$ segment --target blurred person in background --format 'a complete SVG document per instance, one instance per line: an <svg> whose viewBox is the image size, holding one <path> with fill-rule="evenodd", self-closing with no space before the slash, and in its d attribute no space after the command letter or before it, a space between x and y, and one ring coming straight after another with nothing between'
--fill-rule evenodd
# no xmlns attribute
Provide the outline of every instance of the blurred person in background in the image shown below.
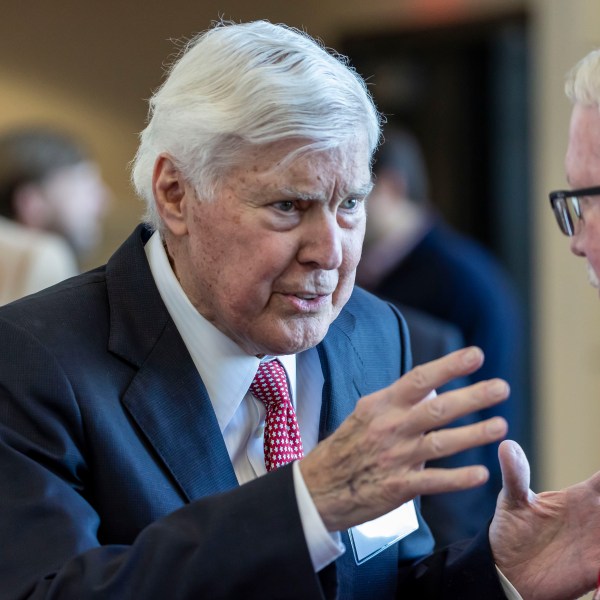
<svg viewBox="0 0 600 600"><path fill-rule="evenodd" d="M0 136L0 304L4 304L22 296L33 293L78 273L82 261L100 244L102 232L102 219L108 204L110 193L100 174L100 170L81 143L66 133L39 127L11 129Z"/></svg>
<svg viewBox="0 0 600 600"><path fill-rule="evenodd" d="M471 376L471 383L495 376L505 379L511 385L511 396L507 402L483 411L479 418L501 415L508 421L512 438L519 440L522 426L519 416L520 403L524 402L523 335L523 309L512 282L495 258L477 242L451 228L431 204L427 169L420 144L411 133L401 128L389 126L384 132L384 140L377 152L374 165L375 185L368 199L368 215L363 254L357 273L357 283L381 297L398 304L411 306L456 326L467 345L476 345L483 349L486 359L481 369ZM481 449L484 454L481 459L490 471L490 480L486 485L487 494L479 509L469 516L481 526L495 507L497 495L502 486L502 477L497 458L498 443Z"/></svg>

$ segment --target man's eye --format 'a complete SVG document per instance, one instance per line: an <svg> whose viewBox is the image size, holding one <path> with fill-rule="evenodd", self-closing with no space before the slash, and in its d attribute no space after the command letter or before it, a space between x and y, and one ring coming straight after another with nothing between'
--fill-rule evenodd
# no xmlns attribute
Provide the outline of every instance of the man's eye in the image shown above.
<svg viewBox="0 0 600 600"><path fill-rule="evenodd" d="M283 212L291 212L294 208L294 202L289 200L285 200L287 201L282 201L276 202L273 206L279 210Z"/></svg>
<svg viewBox="0 0 600 600"><path fill-rule="evenodd" d="M359 206L360 200L357 198L348 198L341 203L340 207L345 210L350 210L350 211L354 210Z"/></svg>

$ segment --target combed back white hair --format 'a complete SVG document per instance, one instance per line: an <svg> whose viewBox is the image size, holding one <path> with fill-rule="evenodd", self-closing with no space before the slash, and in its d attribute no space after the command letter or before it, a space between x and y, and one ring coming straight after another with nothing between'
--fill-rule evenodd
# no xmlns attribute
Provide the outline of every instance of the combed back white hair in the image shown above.
<svg viewBox="0 0 600 600"><path fill-rule="evenodd" d="M161 225L153 197L152 177L155 161L160 153L167 152L201 199L210 201L216 192L219 180L228 169L243 164L245 150L251 145L259 145L296 138L305 142L302 150L328 150L363 136L372 154L378 144L382 120L362 78L349 66L345 57L328 51L318 42L303 32L287 26L259 21L241 24L220 22L188 43L180 57L170 69L166 80L150 100L148 125L140 135L140 146L133 162L132 177L136 190L146 203L145 220L159 230Z"/></svg>
<svg viewBox="0 0 600 600"><path fill-rule="evenodd" d="M569 72L566 79L565 90L567 97L574 103L579 103L585 105L596 105L600 107L600 48L591 52L578 62Z"/></svg>

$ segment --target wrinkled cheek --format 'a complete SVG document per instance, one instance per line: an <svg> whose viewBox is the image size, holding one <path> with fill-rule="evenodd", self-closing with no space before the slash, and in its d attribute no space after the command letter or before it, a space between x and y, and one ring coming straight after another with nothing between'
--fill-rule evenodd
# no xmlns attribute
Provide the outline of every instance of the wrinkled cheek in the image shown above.
<svg viewBox="0 0 600 600"><path fill-rule="evenodd" d="M360 236L360 242L356 240L345 253L345 259L340 272L342 274L340 278L350 282L350 288L353 288L357 268L361 258L362 252L362 242L364 236Z"/></svg>
<svg viewBox="0 0 600 600"><path fill-rule="evenodd" d="M344 279L339 285L333 297L332 309L333 313L331 319L332 321L338 316L342 309L348 301L352 293L354 286L354 277Z"/></svg>

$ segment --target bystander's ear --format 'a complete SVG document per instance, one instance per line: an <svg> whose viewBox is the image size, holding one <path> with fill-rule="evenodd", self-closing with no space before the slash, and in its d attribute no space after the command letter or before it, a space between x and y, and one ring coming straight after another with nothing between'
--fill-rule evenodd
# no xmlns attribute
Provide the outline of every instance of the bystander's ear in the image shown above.
<svg viewBox="0 0 600 600"><path fill-rule="evenodd" d="M186 214L190 203L196 201L192 187L187 182L170 155L164 153L159 155L155 163L153 174L153 192L158 212L166 229L176 236L186 235L188 231Z"/></svg>
<svg viewBox="0 0 600 600"><path fill-rule="evenodd" d="M13 203L14 217L16 221L28 227L39 229L45 229L51 221L50 208L48 203L40 186L34 183L28 183L18 187L13 194Z"/></svg>

